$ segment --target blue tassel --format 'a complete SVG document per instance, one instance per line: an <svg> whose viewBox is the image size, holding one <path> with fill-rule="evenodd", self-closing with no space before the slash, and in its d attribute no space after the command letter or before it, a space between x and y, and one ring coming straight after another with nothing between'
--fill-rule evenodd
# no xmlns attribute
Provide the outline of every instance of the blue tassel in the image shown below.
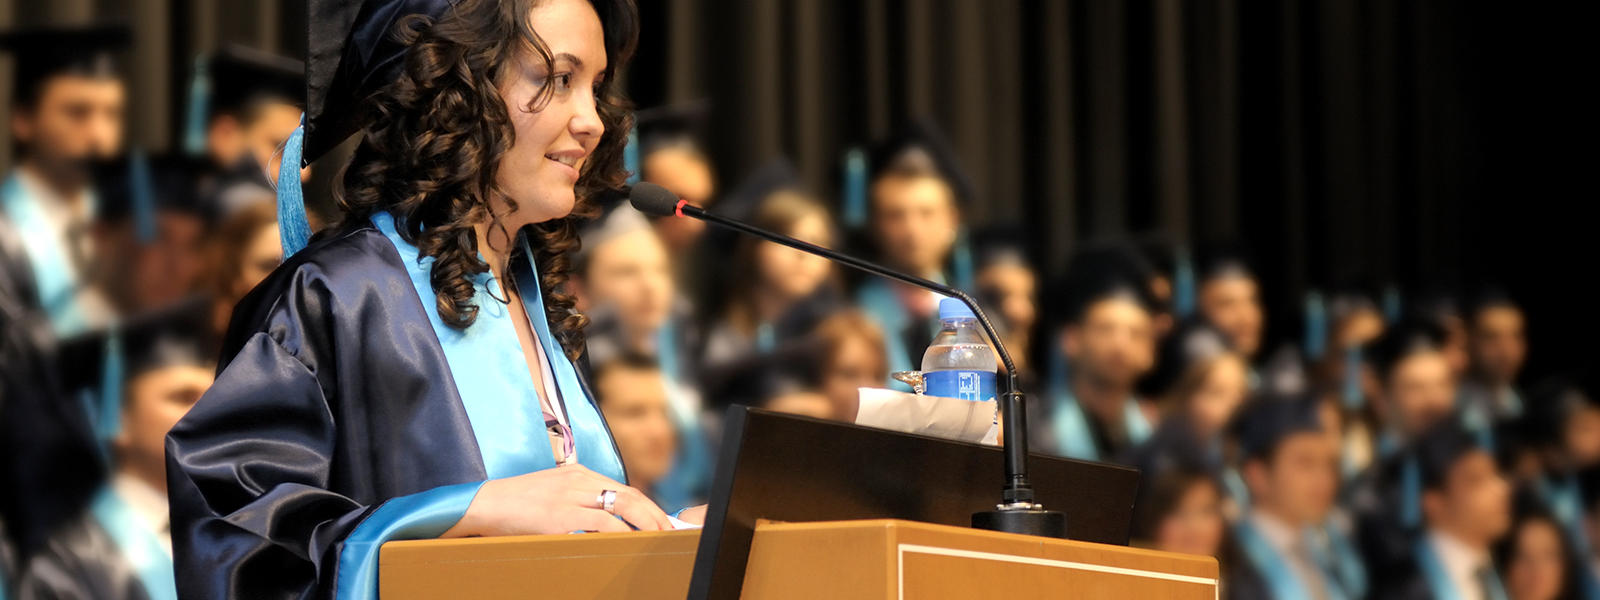
<svg viewBox="0 0 1600 600"><path fill-rule="evenodd" d="M867 160L864 152L858 148L853 148L846 152L844 159L844 176L842 196L843 203L842 219L846 228L852 230L860 230L866 226L868 219L868 189Z"/></svg>
<svg viewBox="0 0 1600 600"><path fill-rule="evenodd" d="M1319 292L1313 290L1307 294L1305 305L1305 324L1304 353L1308 361L1319 361L1325 354L1326 349L1327 327L1326 313L1323 300Z"/></svg>
<svg viewBox="0 0 1600 600"><path fill-rule="evenodd" d="M1344 365L1345 369L1342 385L1342 398L1344 408L1348 411L1360 410L1364 405L1365 399L1361 383L1362 352L1359 346L1353 346L1345 349Z"/></svg>
<svg viewBox="0 0 1600 600"><path fill-rule="evenodd" d="M957 239L952 252L952 260L955 284L958 289L970 293L975 292L975 273L974 260L967 227L961 226L957 234Z"/></svg>
<svg viewBox="0 0 1600 600"><path fill-rule="evenodd" d="M1173 304L1174 313L1178 320L1183 320L1194 313L1196 306L1196 278L1193 264L1188 250L1185 246L1177 249L1174 277Z"/></svg>
<svg viewBox="0 0 1600 600"><path fill-rule="evenodd" d="M1386 288L1384 292L1383 303L1383 309L1385 318L1388 324L1392 324L1396 323L1401 319L1402 307L1400 292L1396 287L1391 285Z"/></svg>
<svg viewBox="0 0 1600 600"><path fill-rule="evenodd" d="M129 190L137 240L143 244L153 243L157 237L157 227L155 211L155 195L149 161L142 149L134 147L129 153Z"/></svg>
<svg viewBox="0 0 1600 600"><path fill-rule="evenodd" d="M205 55L196 57L193 78L190 85L185 127L184 150L189 156L200 156L206 153L207 147L206 133L208 122L211 81L209 75L208 62Z"/></svg>
<svg viewBox="0 0 1600 600"><path fill-rule="evenodd" d="M302 149L304 138L304 116L300 125L285 143L277 180L277 200L281 242L285 259L307 246L311 235L311 230L306 210L300 176Z"/></svg>
<svg viewBox="0 0 1600 600"><path fill-rule="evenodd" d="M639 183L641 171L641 159L640 155L637 128L630 129L624 151L625 170L628 172L627 185L631 186Z"/></svg>
<svg viewBox="0 0 1600 600"><path fill-rule="evenodd" d="M114 323L109 329L104 348L104 361L101 374L99 406L94 417L94 428L97 439L105 446L120 433L124 363L124 354L118 327Z"/></svg>
<svg viewBox="0 0 1600 600"><path fill-rule="evenodd" d="M1400 513L1399 517L1402 526L1407 529L1413 529L1421 524L1421 479L1420 468L1415 457L1411 456L1406 458L1402 468L1401 480L1402 490Z"/></svg>

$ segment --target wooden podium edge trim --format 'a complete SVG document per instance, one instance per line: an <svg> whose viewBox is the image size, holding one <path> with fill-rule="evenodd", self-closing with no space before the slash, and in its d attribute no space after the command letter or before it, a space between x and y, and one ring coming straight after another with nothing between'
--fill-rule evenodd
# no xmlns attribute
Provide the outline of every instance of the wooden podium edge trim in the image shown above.
<svg viewBox="0 0 1600 600"><path fill-rule="evenodd" d="M906 553L926 554L1054 567L1191 583L1215 586L1219 585L1219 579L1126 568L1040 558L1022 557L1013 555L903 543L899 543L897 549L897 589L899 599L904 600L904 561Z"/></svg>

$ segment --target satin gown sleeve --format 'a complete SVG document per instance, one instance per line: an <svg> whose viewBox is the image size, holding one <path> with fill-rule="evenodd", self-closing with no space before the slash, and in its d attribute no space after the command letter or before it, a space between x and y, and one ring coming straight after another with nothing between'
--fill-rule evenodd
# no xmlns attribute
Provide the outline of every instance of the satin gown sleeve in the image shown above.
<svg viewBox="0 0 1600 600"><path fill-rule="evenodd" d="M358 235L305 250L243 301L236 311L218 376L213 386L170 434L167 441L169 491L178 593L182 599L265 598L375 598L377 549L385 540L435 538L457 522L484 479L481 459L447 373L439 372L438 344L418 309L403 301L410 292L393 256L370 235Z"/></svg>

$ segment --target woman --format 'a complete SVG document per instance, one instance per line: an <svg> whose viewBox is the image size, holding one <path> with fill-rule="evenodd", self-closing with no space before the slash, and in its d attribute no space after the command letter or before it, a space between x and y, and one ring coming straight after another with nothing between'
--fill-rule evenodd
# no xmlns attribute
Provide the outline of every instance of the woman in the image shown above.
<svg viewBox="0 0 1600 600"><path fill-rule="evenodd" d="M728 303L719 322L709 328L705 343L704 360L708 366L724 365L755 352L770 352L783 342L801 336L836 303L832 284L832 263L826 259L773 243L746 236L735 246ZM751 218L752 225L824 247L832 246L834 240L829 213L820 203L808 196L789 190L778 190L766 196Z"/></svg>
<svg viewBox="0 0 1600 600"><path fill-rule="evenodd" d="M218 338L225 334L235 305L282 262L282 252L275 203L255 202L243 207L225 221L213 236L212 247L209 257L214 261L210 268L207 284L213 300L213 326Z"/></svg>
<svg viewBox="0 0 1600 600"><path fill-rule="evenodd" d="M1517 517L1508 535L1494 548L1497 570L1504 578L1504 585L1510 600L1575 600L1581 597L1580 562L1563 535L1560 526L1549 513L1541 511L1527 511Z"/></svg>
<svg viewBox="0 0 1600 600"><path fill-rule="evenodd" d="M1136 462L1144 469L1160 471L1177 467L1205 471L1227 483L1232 477L1223 460L1222 433L1250 393L1249 366L1241 355L1230 350L1222 333L1201 322L1190 322L1163 341L1161 368L1152 378L1159 381L1155 388L1160 389L1163 417L1149 444L1140 449ZM1239 496L1239 485L1230 485L1230 495Z"/></svg>
<svg viewBox="0 0 1600 600"><path fill-rule="evenodd" d="M177 587L192 597L373 597L376 593L376 556L382 542L400 539L670 528L669 518L642 493L626 485L615 445L572 361L583 351L582 317L570 311L572 300L560 291L576 241L575 220L595 193L622 184L621 157L629 119L611 94L611 83L635 44L637 12L627 0L409 0L313 4L306 159L312 160L356 127L361 137L338 194L345 220L287 261L238 306L215 385L167 438Z"/></svg>
<svg viewBox="0 0 1600 600"><path fill-rule="evenodd" d="M817 358L819 362L818 387L831 406L828 418L849 423L854 423L859 407L859 389L863 387L881 387L888 376L887 357L883 333L867 315L859 310L845 310L830 316L817 325L811 335L819 342Z"/></svg>

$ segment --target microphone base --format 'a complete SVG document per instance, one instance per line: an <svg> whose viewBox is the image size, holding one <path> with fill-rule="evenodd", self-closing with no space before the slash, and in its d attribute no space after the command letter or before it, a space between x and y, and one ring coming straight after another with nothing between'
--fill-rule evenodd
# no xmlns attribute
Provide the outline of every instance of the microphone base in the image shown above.
<svg viewBox="0 0 1600 600"><path fill-rule="evenodd" d="M1066 517L1063 512L1039 509L999 509L972 513L972 528L1062 539L1066 539Z"/></svg>

